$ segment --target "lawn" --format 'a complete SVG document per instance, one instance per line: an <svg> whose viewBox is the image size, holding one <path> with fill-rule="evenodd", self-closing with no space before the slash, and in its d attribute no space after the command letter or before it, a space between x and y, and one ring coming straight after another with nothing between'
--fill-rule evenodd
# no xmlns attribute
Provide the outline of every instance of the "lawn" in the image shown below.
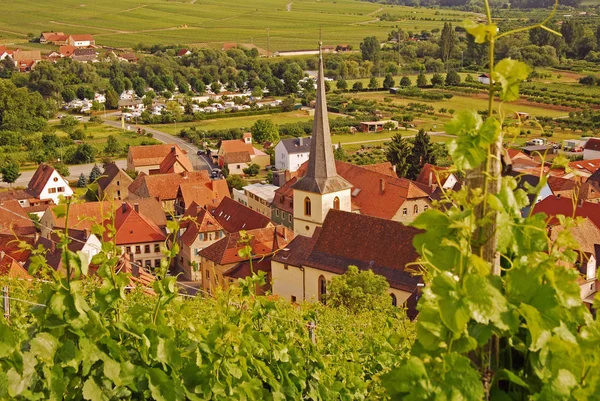
<svg viewBox="0 0 600 401"><path fill-rule="evenodd" d="M38 0L15 0L4 5L0 18L0 43L14 43L30 34L37 36L43 31L62 31L75 34L88 33L94 35L97 43L101 45L127 48L141 42L147 45L158 44L185 44L189 46L221 48L224 42L251 43L265 50L269 46L271 51L316 48L321 30L324 45L350 44L356 47L364 37L374 35L383 41L392 27L400 26L408 30L419 30L441 27L445 21L460 21L473 15L455 11L383 5L356 0L258 0L242 2L224 2L220 0L173 1L157 0L147 0L142 3L137 0L99 0L83 3L78 0L57 0L50 2ZM398 21L379 21L378 14L387 13L397 16Z"/></svg>

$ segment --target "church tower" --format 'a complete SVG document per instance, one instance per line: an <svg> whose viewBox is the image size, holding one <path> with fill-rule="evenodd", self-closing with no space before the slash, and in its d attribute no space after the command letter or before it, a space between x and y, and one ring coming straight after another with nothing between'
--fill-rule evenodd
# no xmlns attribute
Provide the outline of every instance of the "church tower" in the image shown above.
<svg viewBox="0 0 600 401"><path fill-rule="evenodd" d="M319 62L316 97L316 106L314 117L312 139L307 171L306 175L296 182L293 187L293 201L294 235L312 236L317 227L321 227L329 210L333 208L346 211L351 211L351 184L337 174L333 151L327 110L322 51L319 43Z"/></svg>

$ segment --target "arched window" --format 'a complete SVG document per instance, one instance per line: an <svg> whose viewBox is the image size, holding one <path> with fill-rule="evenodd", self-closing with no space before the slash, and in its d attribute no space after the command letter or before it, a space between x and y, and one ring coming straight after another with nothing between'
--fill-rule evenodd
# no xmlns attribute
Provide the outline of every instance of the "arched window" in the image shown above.
<svg viewBox="0 0 600 401"><path fill-rule="evenodd" d="M309 197L306 197L304 201L304 212L306 216L311 216L311 201Z"/></svg>
<svg viewBox="0 0 600 401"><path fill-rule="evenodd" d="M391 296L392 302L392 304L395 308L397 305L397 296L396 298L395 294L390 294Z"/></svg>
<svg viewBox="0 0 600 401"><path fill-rule="evenodd" d="M333 201L333 209L338 210L340 209L340 201L339 197L335 197Z"/></svg>
<svg viewBox="0 0 600 401"><path fill-rule="evenodd" d="M419 212L419 210L418 205L415 205L414 208L414 214L418 214Z"/></svg>
<svg viewBox="0 0 600 401"><path fill-rule="evenodd" d="M326 281L325 276L321 275L318 280L318 300L324 304L326 303Z"/></svg>

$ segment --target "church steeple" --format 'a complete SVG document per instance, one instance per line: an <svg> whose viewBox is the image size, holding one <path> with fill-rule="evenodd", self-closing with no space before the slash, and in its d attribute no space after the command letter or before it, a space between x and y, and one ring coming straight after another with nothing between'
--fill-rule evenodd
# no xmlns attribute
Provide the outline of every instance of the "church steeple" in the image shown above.
<svg viewBox="0 0 600 401"><path fill-rule="evenodd" d="M314 115L313 130L310 153L306 175L299 180L293 187L295 189L315 193L325 194L344 190L352 187L352 185L338 175L336 169L333 151L327 110L326 95L324 80L324 72L322 52L321 47L322 43L320 41L319 46L319 61L316 96L316 106Z"/></svg>

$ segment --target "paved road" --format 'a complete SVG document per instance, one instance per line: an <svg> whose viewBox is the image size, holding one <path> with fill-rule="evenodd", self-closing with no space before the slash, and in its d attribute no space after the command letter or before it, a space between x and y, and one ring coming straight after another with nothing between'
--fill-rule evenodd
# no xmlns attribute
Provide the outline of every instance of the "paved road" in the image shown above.
<svg viewBox="0 0 600 401"><path fill-rule="evenodd" d="M168 133L144 126L139 126L148 132L153 134L153 138L165 143L175 143L182 149L188 152L188 156L195 170L206 170L210 171L214 167L206 155L197 156L199 148L183 139L173 135L168 134ZM121 128L121 121L104 120L104 124L112 126L117 128ZM126 122L125 127L133 131L138 128L134 124L127 124Z"/></svg>

